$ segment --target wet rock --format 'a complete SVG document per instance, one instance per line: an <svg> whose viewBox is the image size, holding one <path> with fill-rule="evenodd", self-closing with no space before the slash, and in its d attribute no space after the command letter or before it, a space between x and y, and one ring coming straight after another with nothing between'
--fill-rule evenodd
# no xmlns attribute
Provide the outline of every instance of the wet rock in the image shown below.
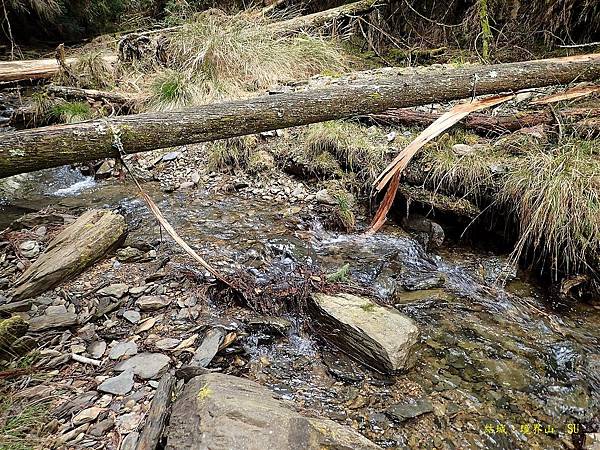
<svg viewBox="0 0 600 450"><path fill-rule="evenodd" d="M288 334L292 327L292 323L288 320L284 318L271 316L258 316L249 320L248 327L251 331L258 331L270 334L276 334L284 336Z"/></svg>
<svg viewBox="0 0 600 450"><path fill-rule="evenodd" d="M29 331L38 332L50 329L69 327L78 324L78 319L76 314L66 312L63 314L55 314L38 316L29 321Z"/></svg>
<svg viewBox="0 0 600 450"><path fill-rule="evenodd" d="M386 410L386 414L394 420L399 422L403 422L427 413L433 412L433 404L426 398L422 398L410 403L403 403L392 406Z"/></svg>
<svg viewBox="0 0 600 450"><path fill-rule="evenodd" d="M596 433L586 433L585 435L584 448L587 450L600 450L600 432Z"/></svg>
<svg viewBox="0 0 600 450"><path fill-rule="evenodd" d="M97 295L104 296L114 297L118 299L122 298L129 290L129 285L122 283L118 283L116 284L112 284L97 291Z"/></svg>
<svg viewBox="0 0 600 450"><path fill-rule="evenodd" d="M103 437L108 431L114 427L114 420L110 417L106 418L93 425L89 428L87 432L92 436L99 437Z"/></svg>
<svg viewBox="0 0 600 450"><path fill-rule="evenodd" d="M40 252L40 246L38 242L32 240L28 240L20 244L19 249L22 256L29 259L34 258L38 256Z"/></svg>
<svg viewBox="0 0 600 450"><path fill-rule="evenodd" d="M130 358L118 364L114 369L116 371L126 371L131 370L136 375L143 379L152 379L156 378L161 374L163 370L167 368L170 362L170 358L168 356L158 353L141 353Z"/></svg>
<svg viewBox="0 0 600 450"><path fill-rule="evenodd" d="M171 304L172 299L162 295L155 295L151 296L142 296L135 302L142 311L152 311L160 309L165 307Z"/></svg>
<svg viewBox="0 0 600 450"><path fill-rule="evenodd" d="M415 214L411 214L409 217L402 220L402 227L408 231L422 234L422 242L427 249L433 249L441 247L445 238L445 234L443 228L435 222L423 216Z"/></svg>
<svg viewBox="0 0 600 450"><path fill-rule="evenodd" d="M342 381L353 383L361 382L365 378L365 374L361 372L358 365L343 353L334 351L331 352L327 351L322 354L322 359L329 371L334 377Z"/></svg>
<svg viewBox="0 0 600 450"><path fill-rule="evenodd" d="M215 327L207 331L202 342L198 348L194 353L193 357L189 365L196 367L207 367L210 363L218 351L219 347L223 341L225 336L225 330L219 327Z"/></svg>
<svg viewBox="0 0 600 450"><path fill-rule="evenodd" d="M134 310L128 310L123 313L123 318L124 318L128 321L133 324L137 324L140 321L141 317L140 313Z"/></svg>
<svg viewBox="0 0 600 450"><path fill-rule="evenodd" d="M95 178L107 178L111 176L113 169L115 166L115 160L113 159L106 159L95 172Z"/></svg>
<svg viewBox="0 0 600 450"><path fill-rule="evenodd" d="M304 417L291 409L282 401L275 399L271 391L249 380L222 374L208 374L193 378L186 386L174 405L167 434L166 450L172 450L208 448L212 450L239 449L320 449L324 448L339 449L379 449L379 447L351 428L342 426L330 420Z"/></svg>
<svg viewBox="0 0 600 450"><path fill-rule="evenodd" d="M87 353L93 358L98 359L102 357L106 351L107 345L105 341L93 341L87 348Z"/></svg>
<svg viewBox="0 0 600 450"><path fill-rule="evenodd" d="M408 369L414 364L414 349L419 339L419 330L413 320L395 310L380 306L365 298L355 296L350 294L343 293L336 295L316 294L312 296L309 311L315 320L314 325L322 337L360 362L384 372L389 372Z"/></svg>
<svg viewBox="0 0 600 450"><path fill-rule="evenodd" d="M446 278L444 274L434 273L413 273L409 274L403 274L400 284L404 289L408 291L427 290L439 288L443 287L446 282Z"/></svg>
<svg viewBox="0 0 600 450"><path fill-rule="evenodd" d="M134 385L134 374L132 370L128 370L115 377L108 378L98 386L98 391L116 395L124 395L130 392Z"/></svg>
<svg viewBox="0 0 600 450"><path fill-rule="evenodd" d="M132 341L126 342L121 342L112 347L109 353L109 358L115 360L120 358L124 356L131 356L136 355L138 351L138 347L136 343Z"/></svg>

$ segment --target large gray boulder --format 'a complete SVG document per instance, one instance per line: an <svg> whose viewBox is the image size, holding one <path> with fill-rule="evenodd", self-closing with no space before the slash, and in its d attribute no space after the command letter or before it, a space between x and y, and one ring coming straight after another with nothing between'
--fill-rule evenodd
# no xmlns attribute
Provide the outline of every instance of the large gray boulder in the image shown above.
<svg viewBox="0 0 600 450"><path fill-rule="evenodd" d="M358 361L377 370L384 372L391 372L409 369L414 363L414 350L419 339L419 330L414 321L396 310L378 305L368 299L345 293L334 295L319 294L313 294L309 310L314 320L313 325L322 337Z"/></svg>
<svg viewBox="0 0 600 450"><path fill-rule="evenodd" d="M262 450L266 449L289 450L295 449L368 450L381 448L352 429L338 424L330 420L305 417L290 408L283 402L274 398L270 390L250 380L217 373L212 373L193 378L185 387L182 393L173 406L168 433L167 450L205 449L216 450Z"/></svg>

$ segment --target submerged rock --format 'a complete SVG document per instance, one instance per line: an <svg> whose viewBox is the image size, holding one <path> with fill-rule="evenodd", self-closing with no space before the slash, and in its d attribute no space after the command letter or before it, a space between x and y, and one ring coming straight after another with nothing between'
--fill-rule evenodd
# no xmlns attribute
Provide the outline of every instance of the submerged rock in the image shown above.
<svg viewBox="0 0 600 450"><path fill-rule="evenodd" d="M208 448L212 450L239 449L276 449L280 450L293 449L380 449L375 444L349 427L345 427L330 420L304 417L273 396L270 390L250 380L222 374L213 373L195 377L186 385L182 393L173 406L168 432L166 450L176 450Z"/></svg>
<svg viewBox="0 0 600 450"><path fill-rule="evenodd" d="M419 330L413 320L395 310L380 306L368 299L345 293L336 295L316 294L312 296L310 311L315 321L314 326L326 340L344 351L358 361L383 372L391 372L410 368L413 363L413 353L419 337Z"/></svg>
<svg viewBox="0 0 600 450"><path fill-rule="evenodd" d="M426 398L422 398L414 401L415 402L399 404L392 406L386 410L386 414L396 421L401 422L417 417L423 414L433 412L433 404Z"/></svg>

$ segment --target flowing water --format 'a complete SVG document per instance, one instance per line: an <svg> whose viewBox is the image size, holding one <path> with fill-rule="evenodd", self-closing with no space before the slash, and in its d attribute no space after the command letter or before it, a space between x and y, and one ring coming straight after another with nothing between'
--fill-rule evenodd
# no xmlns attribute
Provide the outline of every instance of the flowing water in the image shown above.
<svg viewBox="0 0 600 450"><path fill-rule="evenodd" d="M327 232L305 208L265 201L245 193L215 193L202 189L164 194L151 184L145 185L169 221L192 246L220 268L245 268L260 278L270 279L305 262L318 263L325 272L332 272L349 262L351 279L373 289L381 299L416 320L423 331L416 367L406 374L391 378L369 371L338 352L323 347L316 337L296 329L287 339L276 341L249 336L244 346L251 358L251 375L309 412L324 415L356 428L385 448L573 448L583 430L598 431L600 402L600 311L582 304L563 305L553 311L550 299L520 273L502 286L505 258L458 247L448 248L437 254L426 253L417 241L392 224L374 236ZM3 226L27 209L39 209L47 205L78 209L92 206L117 208L127 217L133 240L156 241L160 231L131 185L109 182L98 183L64 167L22 180L17 199L8 196L0 206ZM391 405L425 397L433 405L433 412L399 425L382 412Z"/></svg>

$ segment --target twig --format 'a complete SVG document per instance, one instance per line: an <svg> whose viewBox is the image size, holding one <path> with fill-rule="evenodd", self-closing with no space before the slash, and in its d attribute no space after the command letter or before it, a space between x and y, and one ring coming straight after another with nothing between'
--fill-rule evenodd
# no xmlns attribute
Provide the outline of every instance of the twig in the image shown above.
<svg viewBox="0 0 600 450"><path fill-rule="evenodd" d="M85 364L89 364L98 367L101 365L101 361L89 358L73 353L72 352L71 357L74 361L76 361Z"/></svg>
<svg viewBox="0 0 600 450"><path fill-rule="evenodd" d="M594 46L600 46L600 42L592 42L590 43L577 44L567 45L558 45L559 48L578 48Z"/></svg>

